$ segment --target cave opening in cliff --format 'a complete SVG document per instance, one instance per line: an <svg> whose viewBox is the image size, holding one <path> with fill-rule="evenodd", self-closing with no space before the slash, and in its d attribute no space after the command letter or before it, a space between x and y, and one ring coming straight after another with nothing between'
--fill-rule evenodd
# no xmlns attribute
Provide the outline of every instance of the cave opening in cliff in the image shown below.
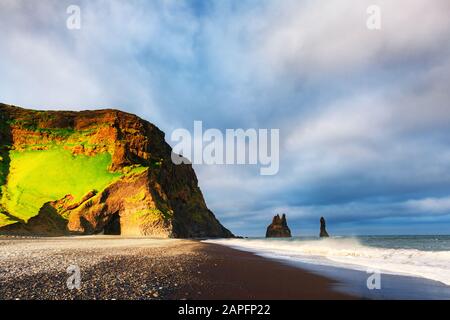
<svg viewBox="0 0 450 320"><path fill-rule="evenodd" d="M104 230L104 234L107 235L120 235L121 233L120 216L118 212L116 213L114 213L108 223L105 225Z"/></svg>

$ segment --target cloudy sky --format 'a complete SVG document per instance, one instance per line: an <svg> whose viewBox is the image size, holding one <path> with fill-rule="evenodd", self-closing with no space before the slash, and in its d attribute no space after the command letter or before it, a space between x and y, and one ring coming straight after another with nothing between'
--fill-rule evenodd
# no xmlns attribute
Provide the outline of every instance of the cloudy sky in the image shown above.
<svg viewBox="0 0 450 320"><path fill-rule="evenodd" d="M194 166L208 205L225 225L238 235L262 236L274 213L286 213L293 235L317 235L319 216L326 216L331 234L409 234L450 233L450 2L446 0L250 0L122 1L0 0L0 102L38 109L81 109L117 108L140 115L169 134L176 128L193 129L193 120L202 120L205 128L280 128L280 172L274 176L260 176L256 166ZM81 8L81 30L70 30L66 27L67 7L74 4ZM381 30L368 30L366 8L377 4L381 10Z"/></svg>

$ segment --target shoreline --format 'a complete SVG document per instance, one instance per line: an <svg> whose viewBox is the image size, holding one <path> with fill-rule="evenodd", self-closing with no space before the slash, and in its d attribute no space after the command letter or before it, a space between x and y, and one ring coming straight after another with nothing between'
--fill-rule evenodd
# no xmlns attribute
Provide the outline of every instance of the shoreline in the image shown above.
<svg viewBox="0 0 450 320"><path fill-rule="evenodd" d="M294 256L274 252L270 253L260 250L251 250L248 248L231 245L229 247L235 250L240 250L281 264L299 269L331 280L331 287L335 291L349 295L357 299L380 300L423 300L450 299L450 286L444 283L424 277L420 277L415 275L395 273L387 271L369 269L365 270L358 265L354 264L347 264L335 265L323 262L317 263L317 258L311 259L312 256L305 260ZM215 243L218 245L229 246L226 244ZM212 244L216 244L213 242L206 242Z"/></svg>
<svg viewBox="0 0 450 320"><path fill-rule="evenodd" d="M201 251L207 254L210 263L201 265L199 270L203 284L191 286L195 290L201 290L196 298L202 300L323 300L352 300L358 298L349 294L340 292L332 288L337 282L331 279L306 270L248 252L216 244L202 243ZM180 298L175 295L175 299Z"/></svg>
<svg viewBox="0 0 450 320"><path fill-rule="evenodd" d="M335 281L302 269L250 253L214 244L209 244L194 240L134 238L97 236L87 238L83 237L71 238L64 237L24 239L0 237L0 287L0 299L5 300L14 299L85 300L94 299L143 300L147 299L228 300L258 299L263 300L288 300L311 299L318 300L339 299L354 299L358 297L333 290ZM67 267L74 264L79 265L81 272L81 289L68 290L66 283L68 278Z"/></svg>

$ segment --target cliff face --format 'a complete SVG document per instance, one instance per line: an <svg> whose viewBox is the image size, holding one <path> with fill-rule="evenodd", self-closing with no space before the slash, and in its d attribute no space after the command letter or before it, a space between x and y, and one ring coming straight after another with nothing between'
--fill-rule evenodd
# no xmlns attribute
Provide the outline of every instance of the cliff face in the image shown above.
<svg viewBox="0 0 450 320"><path fill-rule="evenodd" d="M232 233L222 226L206 205L191 165L174 165L171 160L171 148L164 140L164 133L150 123L134 115L115 110L107 110L72 112L66 111L36 111L0 104L0 233L15 234L42 234L47 235L70 234L94 234L98 233L182 238L191 237L231 237Z"/></svg>
<svg viewBox="0 0 450 320"><path fill-rule="evenodd" d="M267 227L266 236L267 238L272 237L291 237L291 232L287 224L287 222L285 214L283 214L281 218L278 214L273 218L273 219L272 223Z"/></svg>

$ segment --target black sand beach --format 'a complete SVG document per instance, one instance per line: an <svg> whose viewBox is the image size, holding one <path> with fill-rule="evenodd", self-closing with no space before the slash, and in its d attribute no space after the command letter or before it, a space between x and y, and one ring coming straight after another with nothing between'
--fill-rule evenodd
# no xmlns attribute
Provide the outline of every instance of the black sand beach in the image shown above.
<svg viewBox="0 0 450 320"><path fill-rule="evenodd" d="M303 299L352 299L352 296L334 291L332 287L333 282L326 278L295 267L222 246L187 240L163 240L99 236L95 237L43 238L0 238L0 299L149 299ZM80 289L67 289L67 279L72 275L66 271L70 265L79 265L81 276Z"/></svg>

